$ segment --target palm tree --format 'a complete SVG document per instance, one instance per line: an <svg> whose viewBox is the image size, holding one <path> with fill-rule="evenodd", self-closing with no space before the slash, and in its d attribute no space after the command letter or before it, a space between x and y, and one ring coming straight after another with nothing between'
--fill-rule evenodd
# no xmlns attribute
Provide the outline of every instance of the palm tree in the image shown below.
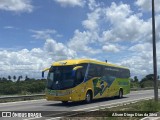
<svg viewBox="0 0 160 120"><path fill-rule="evenodd" d="M28 76L26 74L25 80L29 80Z"/></svg>
<svg viewBox="0 0 160 120"><path fill-rule="evenodd" d="M11 80L11 76L9 74L8 79Z"/></svg>
<svg viewBox="0 0 160 120"><path fill-rule="evenodd" d="M14 74L13 78L15 82L16 79L16 76Z"/></svg>
<svg viewBox="0 0 160 120"><path fill-rule="evenodd" d="M23 75L19 76L17 81L20 81L20 79L24 78L21 76Z"/></svg>

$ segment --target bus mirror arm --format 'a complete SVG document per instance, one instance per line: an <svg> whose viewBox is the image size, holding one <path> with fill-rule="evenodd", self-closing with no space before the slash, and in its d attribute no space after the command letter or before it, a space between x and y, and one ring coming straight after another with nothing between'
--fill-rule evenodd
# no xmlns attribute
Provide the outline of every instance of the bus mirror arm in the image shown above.
<svg viewBox="0 0 160 120"><path fill-rule="evenodd" d="M83 68L83 66L77 66L73 68L72 73L72 77L74 77L76 75L76 71L81 68Z"/></svg>
<svg viewBox="0 0 160 120"><path fill-rule="evenodd" d="M49 68L47 68L43 70L42 73L42 79L44 79L44 72L49 70Z"/></svg>
<svg viewBox="0 0 160 120"><path fill-rule="evenodd" d="M42 71L42 80L44 77L44 71Z"/></svg>
<svg viewBox="0 0 160 120"><path fill-rule="evenodd" d="M84 67L82 66L77 66L72 69L75 71L79 69Z"/></svg>

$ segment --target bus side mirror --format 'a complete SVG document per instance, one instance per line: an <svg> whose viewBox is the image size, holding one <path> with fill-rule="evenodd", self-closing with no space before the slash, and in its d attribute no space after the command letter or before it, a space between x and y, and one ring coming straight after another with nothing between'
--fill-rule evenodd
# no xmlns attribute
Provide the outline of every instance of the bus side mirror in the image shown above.
<svg viewBox="0 0 160 120"><path fill-rule="evenodd" d="M83 66L77 66L73 68L72 73L72 77L74 77L76 73L76 69L77 70L81 68L83 68Z"/></svg>
<svg viewBox="0 0 160 120"><path fill-rule="evenodd" d="M81 68L83 68L83 66L77 66L72 69L75 70L75 71Z"/></svg>
<svg viewBox="0 0 160 120"><path fill-rule="evenodd" d="M42 80L44 77L44 71L42 71Z"/></svg>
<svg viewBox="0 0 160 120"><path fill-rule="evenodd" d="M42 73L42 80L44 77L44 72L49 70L51 68L47 68L43 70Z"/></svg>

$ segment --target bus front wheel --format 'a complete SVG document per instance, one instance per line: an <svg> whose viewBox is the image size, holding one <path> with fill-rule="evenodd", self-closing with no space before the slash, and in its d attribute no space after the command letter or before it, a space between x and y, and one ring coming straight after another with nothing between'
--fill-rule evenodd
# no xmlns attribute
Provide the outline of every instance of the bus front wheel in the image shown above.
<svg viewBox="0 0 160 120"><path fill-rule="evenodd" d="M117 97L122 98L123 96L123 90L121 88L119 91L119 96Z"/></svg>
<svg viewBox="0 0 160 120"><path fill-rule="evenodd" d="M90 91L88 91L86 95L85 101L86 103L90 103L92 100L92 92Z"/></svg>
<svg viewBox="0 0 160 120"><path fill-rule="evenodd" d="M67 101L62 101L63 104L67 104L69 102Z"/></svg>

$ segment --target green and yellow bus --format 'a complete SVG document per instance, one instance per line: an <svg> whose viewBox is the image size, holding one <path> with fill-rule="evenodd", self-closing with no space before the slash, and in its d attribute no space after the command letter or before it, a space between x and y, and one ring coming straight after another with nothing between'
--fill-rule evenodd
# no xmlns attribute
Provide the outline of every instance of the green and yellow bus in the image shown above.
<svg viewBox="0 0 160 120"><path fill-rule="evenodd" d="M121 98L126 94L130 93L130 72L128 68L111 64L110 63L93 60L85 59L79 59L75 60L66 60L55 62L52 64L50 68L46 68L42 73L42 77L44 77L44 72L48 70L49 70L47 78L46 99L49 101L63 101L61 102L66 103L69 101L84 101L84 100L88 103L92 101L94 99L117 96Z"/></svg>

